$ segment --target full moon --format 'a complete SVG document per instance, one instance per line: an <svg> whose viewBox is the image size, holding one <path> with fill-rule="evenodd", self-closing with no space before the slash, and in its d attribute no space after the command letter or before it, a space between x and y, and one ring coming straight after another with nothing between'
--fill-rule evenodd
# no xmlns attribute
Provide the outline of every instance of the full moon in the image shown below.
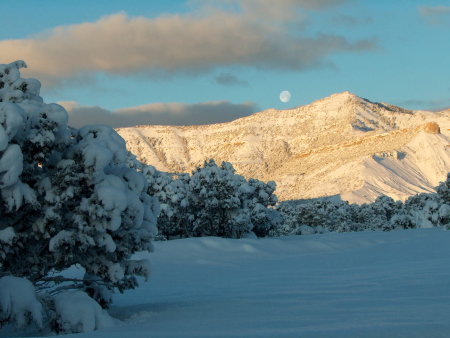
<svg viewBox="0 0 450 338"><path fill-rule="evenodd" d="M291 97L291 93L289 91L285 90L281 92L279 96L281 102L285 103L289 102L289 101Z"/></svg>

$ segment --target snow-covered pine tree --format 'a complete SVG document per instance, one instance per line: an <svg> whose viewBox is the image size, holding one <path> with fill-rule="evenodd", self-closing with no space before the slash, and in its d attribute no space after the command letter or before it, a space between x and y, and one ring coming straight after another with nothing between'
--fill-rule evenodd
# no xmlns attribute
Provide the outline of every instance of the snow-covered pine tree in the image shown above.
<svg viewBox="0 0 450 338"><path fill-rule="evenodd" d="M0 247L0 275L7 275L26 276L34 281L45 275L49 271L51 263L48 251L48 239L50 235L48 231L41 231L38 226L40 220L48 211L42 208L43 199L38 193L38 184L49 175L46 171L54 166L59 154L70 142L69 131L67 127L67 114L61 106L54 104L45 104L39 96L40 84L37 80L20 78L19 69L26 66L22 60L9 64L0 66L0 187L1 192L0 215L0 242L2 238L1 234L8 233L12 235Z"/></svg>
<svg viewBox="0 0 450 338"><path fill-rule="evenodd" d="M275 231L276 228L279 227L282 221L280 214L273 208L279 200L274 193L276 189L276 184L273 180L266 183L253 178L250 178L244 186L248 186L248 188L244 189L245 200L248 200L246 207L249 209L250 213L251 222L253 225L252 231L259 237L267 236Z"/></svg>
<svg viewBox="0 0 450 338"><path fill-rule="evenodd" d="M190 224L193 217L189 205L189 192L188 188L189 176L188 174L181 174L167 184L162 192L155 195L159 200L161 204L161 212L158 221L158 229L159 233L168 239L175 238L182 238L189 237L190 231Z"/></svg>
<svg viewBox="0 0 450 338"><path fill-rule="evenodd" d="M405 201L402 207L391 219L392 228L427 228L436 226L437 220L437 212L440 203L438 195L434 193L424 193L411 196Z"/></svg>
<svg viewBox="0 0 450 338"><path fill-rule="evenodd" d="M321 198L309 200L290 201L279 203L277 207L281 214L283 219L282 225L278 227L280 234L307 234L326 231L339 232L358 231L382 229L389 230L391 227L389 221L395 214L399 213L402 206L401 202L397 202L386 196L380 196L374 203L361 205L353 204L344 201L327 198ZM406 220L402 217L402 222Z"/></svg>
<svg viewBox="0 0 450 338"><path fill-rule="evenodd" d="M42 182L41 190L52 212L56 217L58 224L62 224L55 235L49 240L49 249L54 259L55 267L59 270L74 264L81 264L91 278L98 278L109 288L116 288L122 291L136 286L135 274L147 276L148 272L146 264L130 260L131 255L136 251L151 250L151 239L156 233L157 200L147 194L147 182L144 175L126 165L127 153L124 140L111 128L106 126L86 126L73 133L73 145L64 152L50 179Z"/></svg>
<svg viewBox="0 0 450 338"><path fill-rule="evenodd" d="M104 126L88 126L78 130L68 127L68 114L62 107L56 104L46 104L39 95L40 83L35 79L21 79L19 69L26 66L23 60L0 66L0 276L24 277L39 285L46 281L59 282L65 280L56 274L76 263L84 268L88 279L75 282L74 287L85 288L87 284L123 291L136 285L135 275L148 275L147 262L131 260L131 255L137 251L151 249L151 239L156 231L156 221L159 205L156 199L147 193L148 182L142 173L128 165L125 142L112 128Z"/></svg>
<svg viewBox="0 0 450 338"><path fill-rule="evenodd" d="M448 173L446 181L442 182L437 188L437 193L439 197L440 204L437 215L437 223L450 229L450 173Z"/></svg>
<svg viewBox="0 0 450 338"><path fill-rule="evenodd" d="M447 176L446 180L440 183L437 189L437 192L442 201L447 204L450 204L450 173L448 173Z"/></svg>
<svg viewBox="0 0 450 338"><path fill-rule="evenodd" d="M158 226L158 238L167 239L189 237L189 227L191 216L188 198L189 191L188 190L189 175L185 174L171 175L167 173L156 170L153 166L143 165L143 172L149 182L148 193L158 198L160 205L160 211L157 224Z"/></svg>
<svg viewBox="0 0 450 338"><path fill-rule="evenodd" d="M358 231L369 230L377 230L381 229L388 230L390 227L390 221L393 216L400 212L403 204L399 201L395 201L391 198L387 196L378 196L374 202L372 203L360 205L354 204L352 206L354 223L356 223L356 227Z"/></svg>
<svg viewBox="0 0 450 338"><path fill-rule="evenodd" d="M241 200L239 194L239 187L244 182L241 176L235 175L235 172L230 163L223 162L221 166L217 165L214 160L210 160L202 166L194 170L189 180L189 204L194 216L192 221L191 236L214 236L238 238L246 233L250 233L252 228L250 217L248 210L243 210Z"/></svg>
<svg viewBox="0 0 450 338"><path fill-rule="evenodd" d="M278 199L274 196L275 182L266 183L253 179L248 180L237 174L230 163L224 162L219 166L213 160L209 160L192 172L190 176L186 174L176 176L173 180L167 181L153 189L161 204L161 214L158 220L159 233L167 238L201 236L216 236L237 238L255 233L259 236L266 236L280 221L279 213L269 207L274 205ZM156 175L153 169L148 170L144 169L150 179Z"/></svg>
<svg viewBox="0 0 450 338"><path fill-rule="evenodd" d="M284 230L293 234L298 234L321 233L327 231L343 232L356 230L353 219L353 211L347 202L341 201L336 201L329 198L317 198L319 199L304 200L293 202L281 203L277 208L282 212L283 218L287 223Z"/></svg>

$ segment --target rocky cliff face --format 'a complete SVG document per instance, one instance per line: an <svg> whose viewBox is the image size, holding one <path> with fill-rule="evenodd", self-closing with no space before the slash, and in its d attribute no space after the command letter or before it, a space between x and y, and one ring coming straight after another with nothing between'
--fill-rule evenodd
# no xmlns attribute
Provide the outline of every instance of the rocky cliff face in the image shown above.
<svg viewBox="0 0 450 338"><path fill-rule="evenodd" d="M377 195L385 194L397 199L405 199L408 195L431 190L445 177L450 168L450 111L438 112L412 111L384 103L374 103L348 92L335 94L302 107L286 110L268 110L227 123L210 125L178 127L170 126L144 126L117 129L119 133L126 140L129 150L137 155L140 160L164 171L175 172L189 172L208 158L231 162L240 174L266 181L273 180L277 182L277 194L281 200L318 197L337 194L352 202L372 201Z"/></svg>

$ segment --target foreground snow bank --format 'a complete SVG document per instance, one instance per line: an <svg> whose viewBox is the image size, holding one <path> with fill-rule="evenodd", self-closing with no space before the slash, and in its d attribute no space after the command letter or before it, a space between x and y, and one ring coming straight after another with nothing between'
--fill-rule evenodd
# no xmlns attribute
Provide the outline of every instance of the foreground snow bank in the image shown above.
<svg viewBox="0 0 450 338"><path fill-rule="evenodd" d="M318 235L255 239L192 238L155 243L155 251L152 255L152 277L139 288L122 295L116 293L110 314L122 321L123 325L64 337L97 337L317 337L449 337L450 294L448 290L450 283L450 231L434 228L385 232L333 233ZM15 336L8 332L0 331L0 336Z"/></svg>
<svg viewBox="0 0 450 338"><path fill-rule="evenodd" d="M12 276L6 276L1 278L0 279L0 321L12 319L19 328L25 326L30 318L40 327L42 327L43 318L42 311L42 306L36 296L34 287L32 283L26 279Z"/></svg>
<svg viewBox="0 0 450 338"><path fill-rule="evenodd" d="M55 308L58 318L59 329L63 332L87 332L108 327L113 326L113 320L99 305L96 301L83 292L79 291L69 291L67 292L62 292L55 297Z"/></svg>

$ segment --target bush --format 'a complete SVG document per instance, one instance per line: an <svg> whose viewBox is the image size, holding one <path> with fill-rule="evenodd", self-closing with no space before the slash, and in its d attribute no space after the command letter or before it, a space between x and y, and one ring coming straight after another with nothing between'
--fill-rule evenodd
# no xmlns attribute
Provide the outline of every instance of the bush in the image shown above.
<svg viewBox="0 0 450 338"><path fill-rule="evenodd" d="M450 222L449 175L446 181L439 185L435 194L425 193L411 196L403 203L386 196L380 196L373 203L360 205L352 204L339 200L335 200L328 198L320 198L312 200L290 201L279 203L276 208L280 213L283 220L282 224L274 234L281 235L321 233L327 231L340 232L374 230L380 230L387 231L395 229L426 228L437 226L445 226L450 227Z"/></svg>

